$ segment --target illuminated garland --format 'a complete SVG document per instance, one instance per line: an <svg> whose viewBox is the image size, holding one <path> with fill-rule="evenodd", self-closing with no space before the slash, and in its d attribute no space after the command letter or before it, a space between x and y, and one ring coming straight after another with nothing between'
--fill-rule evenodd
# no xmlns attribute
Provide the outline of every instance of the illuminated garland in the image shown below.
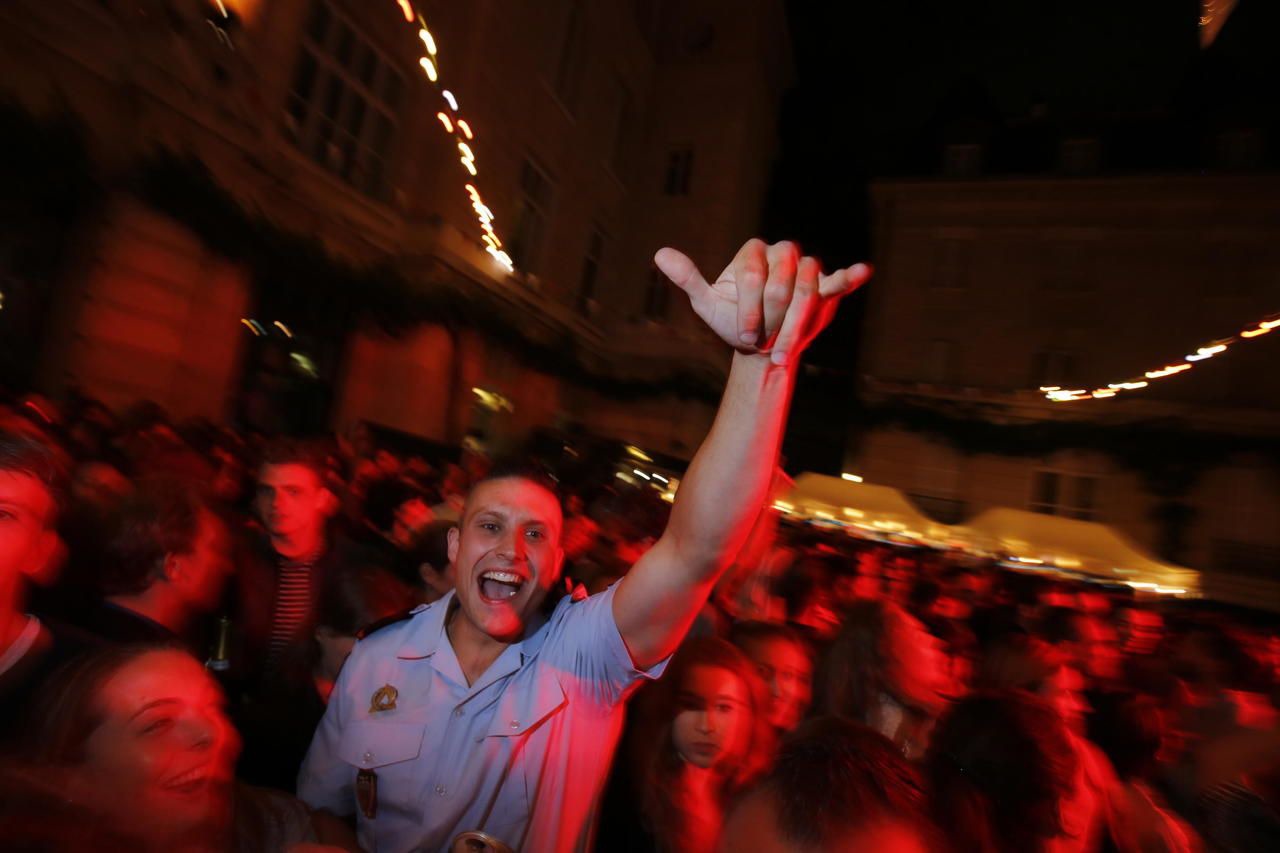
<svg viewBox="0 0 1280 853"><path fill-rule="evenodd" d="M419 25L418 36L423 43L426 54L418 60L428 80L438 89L449 110L437 111L436 118L456 142L463 168L474 178L477 174L474 153L470 144L475 138L469 123L459 114L458 100L451 91L442 87L439 81L439 60L437 46L422 15L415 10L410 0L396 0L407 23ZM484 202L479 192L472 183L466 183L465 187L483 233L482 238L488 253L509 272L515 271L512 259L502 248L503 244L493 227L494 217L492 211Z"/></svg>
<svg viewBox="0 0 1280 853"><path fill-rule="evenodd" d="M1123 392L1137 390L1148 387L1151 382L1183 373L1193 368L1195 364L1209 359L1226 351L1233 344L1265 335L1280 326L1280 313L1266 318L1253 327L1241 331L1237 336L1216 340L1199 348L1193 353L1186 355L1182 361L1169 364L1155 370L1148 371L1142 376L1096 388L1091 391L1083 389L1065 389L1060 386L1042 386L1038 389L1052 402L1071 402L1089 399L1104 399L1114 397Z"/></svg>

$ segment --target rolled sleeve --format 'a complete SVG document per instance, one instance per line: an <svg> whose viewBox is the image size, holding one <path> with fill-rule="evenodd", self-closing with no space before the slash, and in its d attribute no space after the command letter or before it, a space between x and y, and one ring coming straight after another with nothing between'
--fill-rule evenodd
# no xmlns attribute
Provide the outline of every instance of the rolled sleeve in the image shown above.
<svg viewBox="0 0 1280 853"><path fill-rule="evenodd" d="M613 611L613 600L617 584L583 601L568 604L554 638L549 638L547 652L563 667L570 670L572 684L565 686L587 696L598 705L610 708L624 699L632 688L642 680L660 678L670 659L665 659L646 670L637 669L618 627Z"/></svg>

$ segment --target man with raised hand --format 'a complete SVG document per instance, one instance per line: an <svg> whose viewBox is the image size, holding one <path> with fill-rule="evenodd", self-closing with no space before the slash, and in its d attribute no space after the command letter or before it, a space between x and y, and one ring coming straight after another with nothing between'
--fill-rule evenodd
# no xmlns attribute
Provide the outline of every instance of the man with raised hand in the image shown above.
<svg viewBox="0 0 1280 853"><path fill-rule="evenodd" d="M665 533L620 582L604 592L578 602L567 596L548 619L539 618L539 606L560 575L562 511L554 491L533 472L498 466L472 488L457 527L449 533L449 556L457 571L454 592L358 642L340 677L300 774L298 793L310 805L357 818L361 844L370 851L445 850L459 833L477 831L516 850L551 851L589 849L593 818L621 727L623 701L641 678L657 678L703 605L719 574L733 561L769 493L800 354L833 317L840 298L864 283L871 271L863 264L822 276L817 260L801 256L795 244L750 240L713 283L707 283L688 256L669 248L656 253L657 266L686 293L696 314L736 352L718 413L681 486Z"/></svg>

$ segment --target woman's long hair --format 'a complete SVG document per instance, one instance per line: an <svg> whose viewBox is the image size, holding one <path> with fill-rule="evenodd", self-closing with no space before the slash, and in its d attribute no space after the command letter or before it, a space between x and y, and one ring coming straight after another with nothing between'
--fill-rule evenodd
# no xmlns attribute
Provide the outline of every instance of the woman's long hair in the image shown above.
<svg viewBox="0 0 1280 853"><path fill-rule="evenodd" d="M674 746L673 723L680 710L679 697L687 677L694 667L711 667L729 671L746 686L750 704L751 722L747 741L736 755L727 756L725 774L718 792L722 807L765 772L772 763L776 738L767 718L768 692L755 667L743 653L725 640L709 637L688 640L677 653L664 676L640 695L633 704L637 718L629 756L632 772L639 791L639 804L646 823L666 847L681 834L684 811L673 795L673 788L684 762Z"/></svg>
<svg viewBox="0 0 1280 853"><path fill-rule="evenodd" d="M856 604L848 610L841 629L821 660L815 680L815 707L820 713L837 716L867 724L881 693L885 692L888 666L887 633L891 619L897 618L900 609L895 604L879 601L863 601Z"/></svg>
<svg viewBox="0 0 1280 853"><path fill-rule="evenodd" d="M1070 795L1078 761L1063 720L1049 705L1022 690L1002 690L975 693L955 705L936 727L925 762L934 821L950 836L954 849L984 853L1033 853L1063 830L1059 805Z"/></svg>

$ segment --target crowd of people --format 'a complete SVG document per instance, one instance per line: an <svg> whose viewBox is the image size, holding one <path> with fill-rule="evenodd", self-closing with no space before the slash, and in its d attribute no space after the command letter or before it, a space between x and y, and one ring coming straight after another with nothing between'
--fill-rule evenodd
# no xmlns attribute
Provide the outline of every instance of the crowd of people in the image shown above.
<svg viewBox="0 0 1280 853"><path fill-rule="evenodd" d="M15 399L0 406L0 843L13 850L361 850L840 851L1166 851L1275 849L1280 842L1280 634L1262 614L1136 598L1136 592L1019 572L957 554L859 539L782 521L765 505L790 384L772 385L769 350L740 345L721 412L670 506L607 475L580 489L545 470L468 455L435 465L360 437L302 441L246 434L204 422L173 423L154 406L117 414L90 400ZM841 295L816 289L817 271L791 261L791 307L755 318L799 353L806 342L777 331L807 299ZM698 302L687 260L667 258L662 268ZM781 264L769 246L759 285Z"/></svg>

